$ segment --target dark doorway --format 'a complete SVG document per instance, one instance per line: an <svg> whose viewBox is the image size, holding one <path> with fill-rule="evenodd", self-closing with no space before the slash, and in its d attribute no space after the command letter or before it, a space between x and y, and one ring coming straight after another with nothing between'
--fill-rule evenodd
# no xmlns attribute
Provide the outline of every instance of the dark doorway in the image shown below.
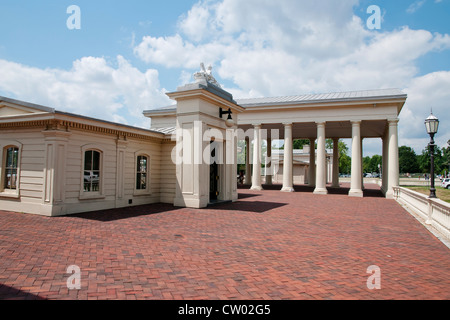
<svg viewBox="0 0 450 320"><path fill-rule="evenodd" d="M212 149L211 153L211 157L210 174L210 201L216 201L218 200L219 192L219 167L216 161L216 152L214 140L212 140L210 145Z"/></svg>

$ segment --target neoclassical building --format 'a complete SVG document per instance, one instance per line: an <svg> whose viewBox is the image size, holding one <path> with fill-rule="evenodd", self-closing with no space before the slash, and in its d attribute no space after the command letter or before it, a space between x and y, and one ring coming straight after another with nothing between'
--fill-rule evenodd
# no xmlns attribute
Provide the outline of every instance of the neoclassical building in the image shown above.
<svg viewBox="0 0 450 320"><path fill-rule="evenodd" d="M261 144L264 139L269 147L274 139L286 141L282 159L283 173L273 181L271 171L275 167L269 164L265 171L265 183L282 183L281 192L294 192L295 161L292 146L293 139L310 139L312 147L317 144L317 152L309 152L304 182L315 188L315 193L326 196L328 187L339 187L338 151L335 147L331 156L332 170L327 165L326 139L333 139L335 146L341 138L352 139L352 164L350 196L362 197L362 140L368 138L380 138L383 143L383 171L381 191L390 199L393 195L393 188L399 184L398 151L398 117L408 96L395 89L306 95L270 98L234 100L231 94L223 90L211 75L211 69L195 73L195 81L167 94L176 103L172 106L144 112L144 116L151 118L151 127L147 130L60 111L47 107L0 96L0 209L4 210L53 216L154 203L169 203L176 206L202 208L218 201L234 201L238 200L237 181L237 146L239 140L246 141L247 150L254 150L246 155L246 182L254 190L262 190ZM272 150L267 150L269 160Z"/></svg>

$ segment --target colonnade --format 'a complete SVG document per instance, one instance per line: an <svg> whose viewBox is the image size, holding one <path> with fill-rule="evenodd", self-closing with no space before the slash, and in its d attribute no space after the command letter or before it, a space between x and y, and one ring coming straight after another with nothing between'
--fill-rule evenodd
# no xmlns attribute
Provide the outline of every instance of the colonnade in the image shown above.
<svg viewBox="0 0 450 320"><path fill-rule="evenodd" d="M387 198L393 198L393 188L399 185L398 131L398 119L387 120L386 130L381 137L383 145L382 183L381 189ZM311 147L310 151L309 180L309 186L314 188L314 194L328 195L327 184L326 145L326 122L316 122L317 134L316 138L309 138ZM362 121L351 121L351 132L352 146L351 179L349 197L363 197L363 155L362 144L363 138L361 132ZM254 132L253 155L253 163L250 165L250 139L246 137L246 173L244 183L251 186L251 190L262 190L261 167L261 151L262 141L261 136L262 124L253 125ZM293 175L293 123L284 123L284 155L282 192L294 192ZM339 188L339 138L333 137L333 159L332 188ZM266 184L272 184L272 172L270 168L266 173ZM271 139L267 137L268 157L271 157ZM314 149L317 141L317 157Z"/></svg>

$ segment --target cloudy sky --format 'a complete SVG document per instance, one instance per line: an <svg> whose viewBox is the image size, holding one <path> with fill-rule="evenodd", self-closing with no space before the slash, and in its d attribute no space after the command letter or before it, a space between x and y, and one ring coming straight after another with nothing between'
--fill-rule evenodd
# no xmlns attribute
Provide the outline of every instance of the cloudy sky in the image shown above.
<svg viewBox="0 0 450 320"><path fill-rule="evenodd" d="M192 74L199 70L200 61L214 66L213 72L218 81L237 98L290 95L385 88L399 88L409 95L400 118L400 145L408 145L420 153L428 141L423 124L431 109L441 119L441 128L436 141L444 147L450 138L450 0L314 0L177 0L155 1L132 0L122 1L98 0L94 1L60 0L1 0L0 8L0 95L49 106L61 110L138 126L149 126L141 111L173 104L165 94L192 80ZM381 152L381 141L368 139L364 146L366 156ZM379 29L374 29L374 11L367 11L372 4L380 8ZM74 20L74 12L66 9L75 4L80 10L79 20ZM81 29L68 28L79 21Z"/></svg>

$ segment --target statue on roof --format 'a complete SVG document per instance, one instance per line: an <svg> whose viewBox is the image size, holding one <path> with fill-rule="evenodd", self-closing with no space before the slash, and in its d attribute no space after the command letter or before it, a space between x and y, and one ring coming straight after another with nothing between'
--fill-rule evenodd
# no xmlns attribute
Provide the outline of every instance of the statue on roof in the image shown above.
<svg viewBox="0 0 450 320"><path fill-rule="evenodd" d="M212 74L212 67L210 64L206 70L205 66L203 62L200 64L201 70L201 71L195 73L194 76L195 81L198 82L204 80L220 88L221 88L220 84L217 81Z"/></svg>

